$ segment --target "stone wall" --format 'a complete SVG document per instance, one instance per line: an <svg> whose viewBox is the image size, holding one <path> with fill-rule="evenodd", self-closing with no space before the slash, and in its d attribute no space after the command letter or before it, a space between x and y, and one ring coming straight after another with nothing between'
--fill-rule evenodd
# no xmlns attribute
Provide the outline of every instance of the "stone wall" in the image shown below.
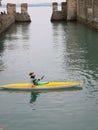
<svg viewBox="0 0 98 130"><path fill-rule="evenodd" d="M97 29L98 29L98 0L77 0L77 17L78 21L82 22L88 25Z"/></svg>
<svg viewBox="0 0 98 130"><path fill-rule="evenodd" d="M93 17L95 22L98 22L98 0L93 0Z"/></svg>
<svg viewBox="0 0 98 130"><path fill-rule="evenodd" d="M77 0L67 0L67 2L62 2L61 5L61 10L62 11L58 10L58 3L55 2L55 4L54 2L52 7L53 9L52 18L51 16L51 21L58 21L63 20L72 21L77 19Z"/></svg>
<svg viewBox="0 0 98 130"><path fill-rule="evenodd" d="M17 12L16 9L16 5L14 4L8 3L7 6L7 14L14 15L15 17L15 21L18 22L30 22L31 21L30 17L28 13L28 7L27 3L22 3L21 6L21 13Z"/></svg>
<svg viewBox="0 0 98 130"><path fill-rule="evenodd" d="M13 24L15 21L15 19L13 15L5 14L1 15L3 14L0 14L0 34L10 27L12 23Z"/></svg>
<svg viewBox="0 0 98 130"><path fill-rule="evenodd" d="M77 0L67 0L67 21L72 21L77 19Z"/></svg>
<svg viewBox="0 0 98 130"><path fill-rule="evenodd" d="M31 22L31 21L30 17L28 13L16 13L15 16L15 22Z"/></svg>
<svg viewBox="0 0 98 130"><path fill-rule="evenodd" d="M8 3L7 6L7 14L3 13L4 14L0 14L0 34L6 30L9 26L15 22L31 22L31 20L27 10L28 8L27 4L25 3L21 4L21 13L17 13L16 9L16 5L14 4Z"/></svg>
<svg viewBox="0 0 98 130"><path fill-rule="evenodd" d="M68 2L64 2L62 5L62 7L65 7L63 8L65 9L61 8L63 9L60 11L58 11L58 5L57 3L53 3L53 11L51 19L51 21L56 21L63 20L72 21L77 20L90 26L90 27L94 27L94 28L98 29L98 0L65 0Z"/></svg>

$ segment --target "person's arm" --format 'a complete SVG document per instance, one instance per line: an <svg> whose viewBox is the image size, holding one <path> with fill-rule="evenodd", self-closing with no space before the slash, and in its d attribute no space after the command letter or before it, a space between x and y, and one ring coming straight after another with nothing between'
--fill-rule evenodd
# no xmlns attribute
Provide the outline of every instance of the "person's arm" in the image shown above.
<svg viewBox="0 0 98 130"><path fill-rule="evenodd" d="M42 80L44 77L43 75L39 80L38 78L38 81Z"/></svg>

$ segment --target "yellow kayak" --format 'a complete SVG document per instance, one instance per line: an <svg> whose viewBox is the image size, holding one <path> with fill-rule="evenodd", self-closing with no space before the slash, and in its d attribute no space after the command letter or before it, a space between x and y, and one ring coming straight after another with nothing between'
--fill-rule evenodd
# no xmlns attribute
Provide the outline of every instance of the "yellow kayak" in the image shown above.
<svg viewBox="0 0 98 130"><path fill-rule="evenodd" d="M9 84L1 85L2 90L3 89L14 90L55 90L53 89L57 90L55 89L61 89L72 88L80 86L82 84L79 82L41 82L41 84L37 85L33 85L29 83L23 83Z"/></svg>

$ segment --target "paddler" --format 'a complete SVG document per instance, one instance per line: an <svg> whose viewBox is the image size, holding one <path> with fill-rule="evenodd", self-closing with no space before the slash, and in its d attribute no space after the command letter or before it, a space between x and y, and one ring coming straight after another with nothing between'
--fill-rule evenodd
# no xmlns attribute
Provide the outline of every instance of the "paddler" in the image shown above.
<svg viewBox="0 0 98 130"><path fill-rule="evenodd" d="M32 73L29 73L30 79L31 79L32 87L35 85L38 85L38 82L44 78L44 77L43 75L40 79L36 79L36 74L34 72L30 72Z"/></svg>

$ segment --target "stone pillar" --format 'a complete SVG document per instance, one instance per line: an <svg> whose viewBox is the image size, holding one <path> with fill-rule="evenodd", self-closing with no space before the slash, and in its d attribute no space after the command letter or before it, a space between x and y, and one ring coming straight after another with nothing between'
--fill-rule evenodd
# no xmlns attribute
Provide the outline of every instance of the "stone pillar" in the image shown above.
<svg viewBox="0 0 98 130"><path fill-rule="evenodd" d="M55 2L52 4L53 9L53 13L55 11L58 11L58 4L59 3Z"/></svg>
<svg viewBox="0 0 98 130"><path fill-rule="evenodd" d="M86 19L91 22L93 21L93 5L92 0L86 0L85 4L86 2Z"/></svg>
<svg viewBox="0 0 98 130"><path fill-rule="evenodd" d="M67 2L63 2L61 3L62 9L62 10L64 13L67 9Z"/></svg>
<svg viewBox="0 0 98 130"><path fill-rule="evenodd" d="M7 14L13 14L13 16L16 12L16 5L14 4L8 3L7 6Z"/></svg>
<svg viewBox="0 0 98 130"><path fill-rule="evenodd" d="M98 0L93 0L93 13L94 17L93 17L95 22L98 22Z"/></svg>
<svg viewBox="0 0 98 130"><path fill-rule="evenodd" d="M72 21L77 19L77 0L67 0L67 19L68 21Z"/></svg>
<svg viewBox="0 0 98 130"><path fill-rule="evenodd" d="M65 20L66 18L67 20L67 2L63 2L61 3L62 9L62 14Z"/></svg>
<svg viewBox="0 0 98 130"><path fill-rule="evenodd" d="M87 15L87 14L86 11L87 13L86 4L86 0L77 0L77 17L80 18L86 19Z"/></svg>
<svg viewBox="0 0 98 130"><path fill-rule="evenodd" d="M27 13L28 8L27 3L22 3L21 6L21 13Z"/></svg>

